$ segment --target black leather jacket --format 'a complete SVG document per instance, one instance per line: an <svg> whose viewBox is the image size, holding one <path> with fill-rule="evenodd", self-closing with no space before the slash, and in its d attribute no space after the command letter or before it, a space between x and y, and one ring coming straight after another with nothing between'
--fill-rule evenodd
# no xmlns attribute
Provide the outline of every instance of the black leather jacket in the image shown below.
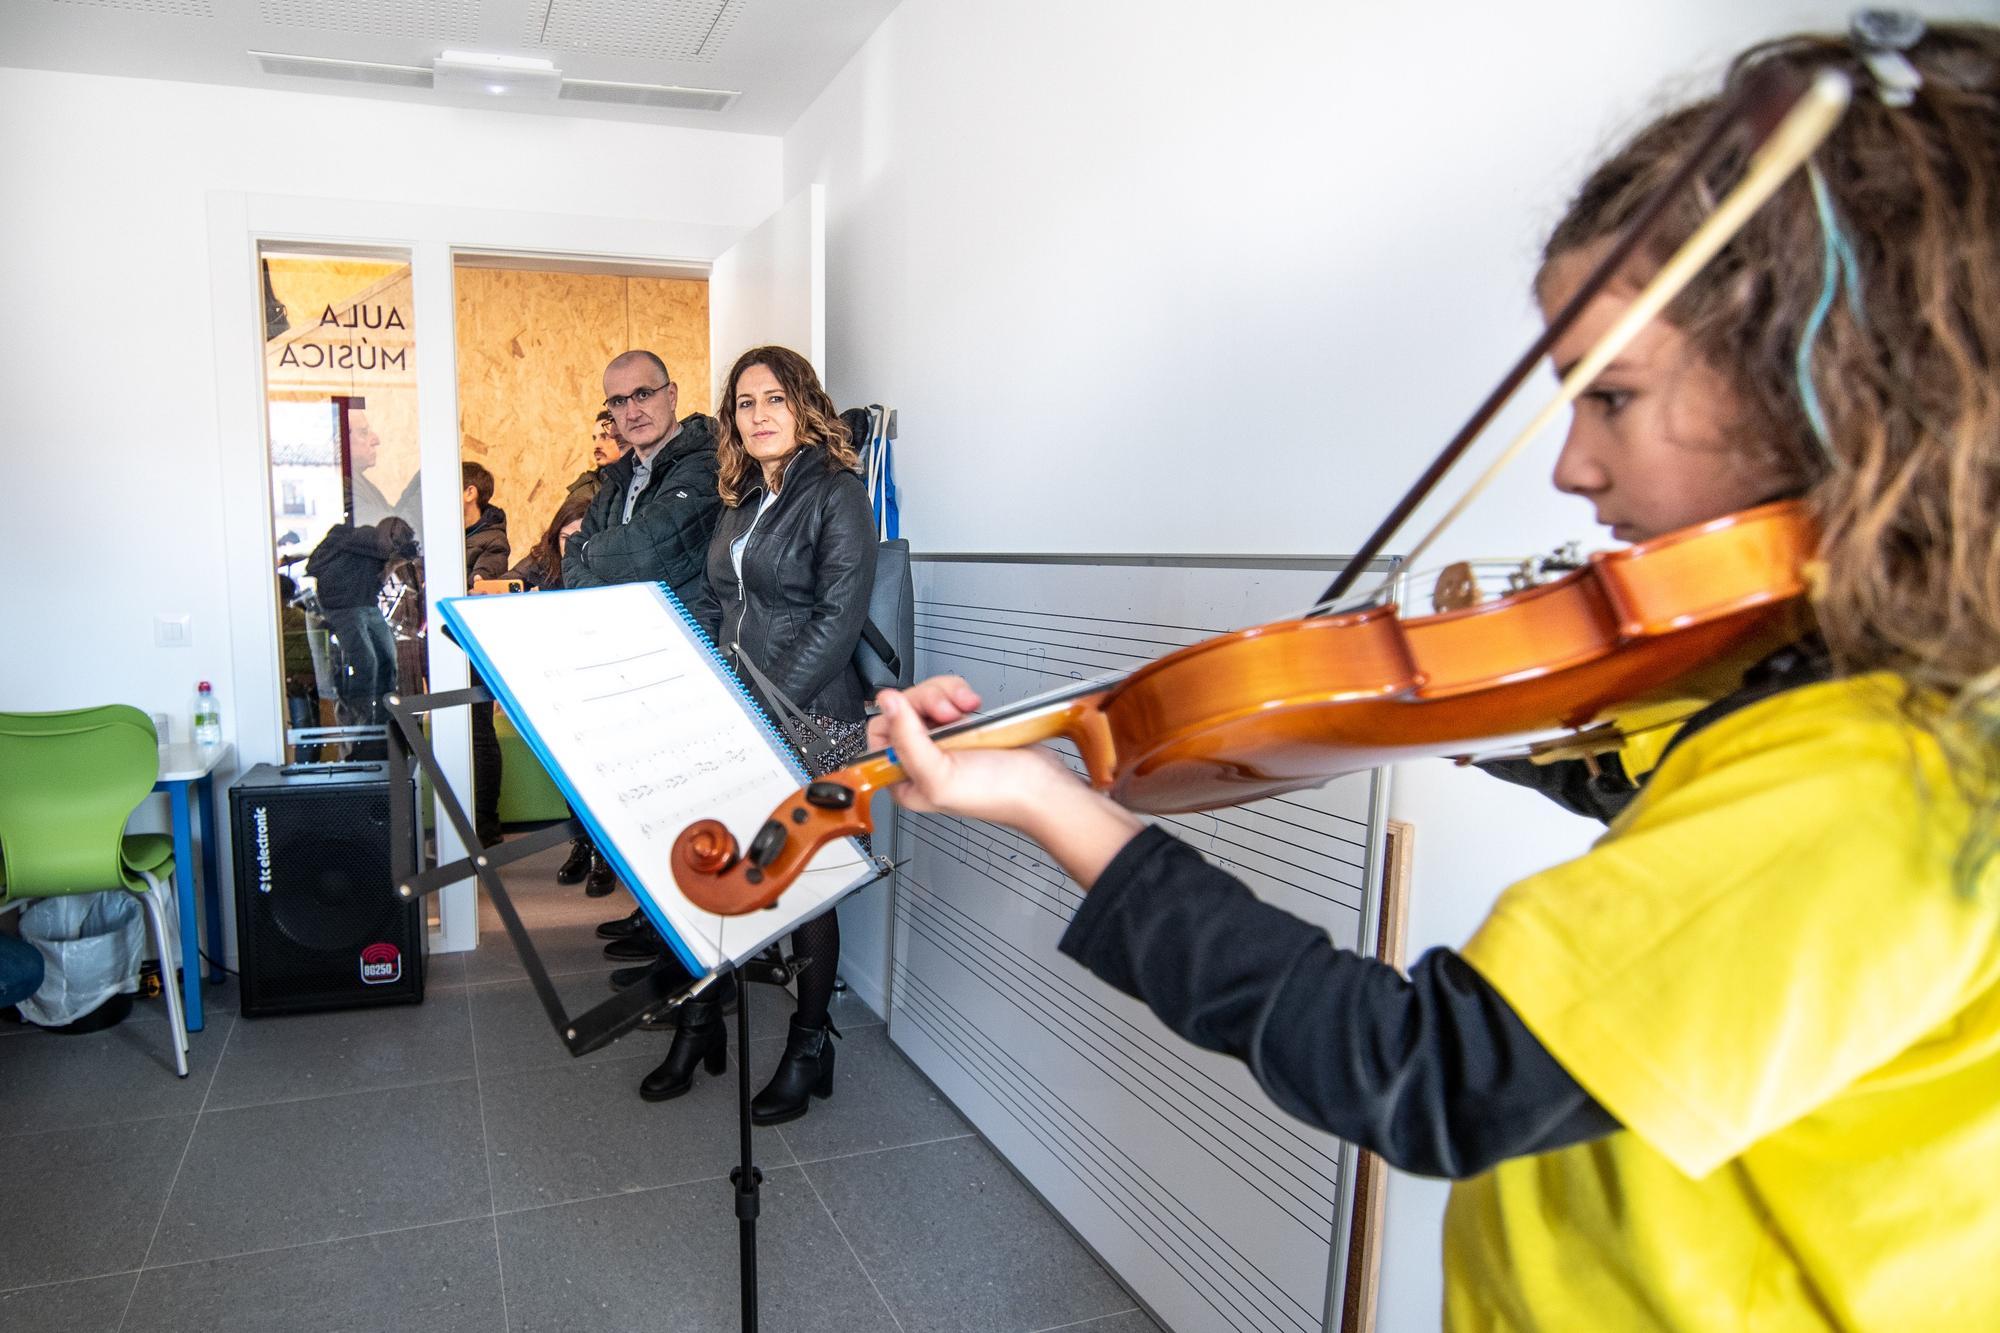
<svg viewBox="0 0 2000 1333"><path fill-rule="evenodd" d="M709 538L721 507L716 488L717 467L713 419L695 414L682 420L679 433L662 447L628 524L623 518L626 495L638 464L633 450L603 469L603 482L577 533L566 542L562 574L564 587L579 588L640 581L665 582L686 602L697 595Z"/></svg>
<svg viewBox="0 0 2000 1333"><path fill-rule="evenodd" d="M806 710L849 722L863 719L868 694L852 660L866 620L876 561L877 534L864 483L858 475L837 466L822 448L808 447L792 458L771 509L759 515L766 491L760 476L734 508L725 507L708 548L706 588L688 604L734 666L739 652L747 656L793 703ZM731 557L730 544L748 530L751 534L744 550L740 585Z"/></svg>

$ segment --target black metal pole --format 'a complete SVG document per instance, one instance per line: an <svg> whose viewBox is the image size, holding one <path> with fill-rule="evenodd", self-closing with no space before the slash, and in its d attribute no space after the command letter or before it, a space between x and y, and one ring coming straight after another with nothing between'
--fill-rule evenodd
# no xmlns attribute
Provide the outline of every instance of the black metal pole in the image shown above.
<svg viewBox="0 0 2000 1333"><path fill-rule="evenodd" d="M756 1260L756 1222L760 1209L759 1189L762 1175L753 1162L749 1059L750 1043L750 1021L749 980L740 968L734 973L739 996L737 1056L739 1097L740 1164L730 1175L735 1188L736 1214L739 1220L741 1304L741 1327L745 1333L756 1333L758 1322Z"/></svg>

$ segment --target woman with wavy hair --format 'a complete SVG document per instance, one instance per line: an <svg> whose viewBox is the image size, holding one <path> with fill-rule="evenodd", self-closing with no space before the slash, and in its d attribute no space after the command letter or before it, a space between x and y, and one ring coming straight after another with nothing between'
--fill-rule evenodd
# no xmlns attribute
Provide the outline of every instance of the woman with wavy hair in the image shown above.
<svg viewBox="0 0 2000 1333"><path fill-rule="evenodd" d="M979 701L956 677L882 694L873 740L900 757L906 805L1008 823L1038 840L1088 892L1060 947L1198 1044L1242 1057L1281 1107L1410 1171L1455 1179L1444 1235L1445 1324L1452 1329L1993 1329L2000 1311L2000 668L2000 30L1864 12L1852 40L1799 36L1745 52L1734 71L1840 69L1856 80L1855 101L1820 149L1578 401L1553 477L1619 539L1638 542L1785 496L1802 499L1822 534L1809 574L1810 631L1754 662L1673 731L1632 736L1615 757L1634 782L1591 851L1512 885L1463 949L1429 951L1407 974L1343 950L1033 751L940 751L924 728L958 720ZM1549 240L1535 288L1545 313L1561 308L1639 209L1690 155L1715 106L1704 102L1648 127L1590 177ZM1559 369L1576 364L1744 170L1739 150L1674 198L1658 230L1551 350Z"/></svg>
<svg viewBox="0 0 2000 1333"><path fill-rule="evenodd" d="M733 365L717 408L719 489L725 507L709 547L706 597L691 609L773 716L806 714L823 740L808 764L815 772L830 771L860 754L868 693L853 660L866 620L876 557L877 531L850 437L808 360L788 349L768 345L745 352ZM751 1103L757 1124L776 1124L805 1114L811 1095L830 1096L834 1064L829 1007L838 963L839 937L837 913L831 908L793 931L792 946L799 963L797 1009L791 1020L787 1047L771 1080ZM687 1092L698 1064L717 1074L726 1069L727 1045L718 1007L725 998L683 1005L668 1058L642 1081L641 1096L659 1101Z"/></svg>

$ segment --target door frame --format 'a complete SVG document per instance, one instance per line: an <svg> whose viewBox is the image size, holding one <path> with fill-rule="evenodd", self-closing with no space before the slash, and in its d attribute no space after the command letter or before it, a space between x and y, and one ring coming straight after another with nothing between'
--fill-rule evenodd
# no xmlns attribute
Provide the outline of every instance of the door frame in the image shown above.
<svg viewBox="0 0 2000 1333"><path fill-rule="evenodd" d="M461 527L454 277L456 252L496 252L580 262L671 264L706 274L714 261L754 227L213 191L207 195L209 276L213 330L219 484L222 501L237 747L243 765L282 761L284 725L278 622L271 603L270 548L272 527L258 250L265 243L405 250L411 261L424 530L447 533ZM433 952L469 951L478 944L476 884L469 878L440 892L440 929L430 936ZM457 709L433 714L433 740L447 777L461 790L469 777L469 716ZM436 599L464 592L463 560L457 544L426 542L424 560L429 624L437 625ZM457 689L469 682L465 657L442 637L433 635L427 648L433 689ZM437 818L440 857L449 861L465 851L445 819Z"/></svg>

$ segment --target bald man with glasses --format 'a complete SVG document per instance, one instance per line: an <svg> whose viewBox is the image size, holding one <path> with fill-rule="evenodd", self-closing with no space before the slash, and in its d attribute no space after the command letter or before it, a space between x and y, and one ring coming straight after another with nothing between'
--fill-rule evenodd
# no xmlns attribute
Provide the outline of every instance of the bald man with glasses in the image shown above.
<svg viewBox="0 0 2000 1333"><path fill-rule="evenodd" d="M604 401L629 452L602 469L603 485L564 550L563 586L573 588L645 581L666 582L684 602L705 590L705 566L710 538L720 513L714 419L698 414L676 419L677 389L662 359L650 351L633 350L614 358L603 374Z"/></svg>
<svg viewBox="0 0 2000 1333"><path fill-rule="evenodd" d="M684 602L706 599L706 567L709 542L722 508L717 486L716 426L712 418L696 414L677 420L677 390L662 360L651 351L634 350L614 358L603 375L604 402L629 450L600 469L603 482L577 530L564 546L563 579L566 589L641 581L666 582ZM639 909L627 917L600 925L598 935L609 940L606 956L627 961L652 959L667 947Z"/></svg>

